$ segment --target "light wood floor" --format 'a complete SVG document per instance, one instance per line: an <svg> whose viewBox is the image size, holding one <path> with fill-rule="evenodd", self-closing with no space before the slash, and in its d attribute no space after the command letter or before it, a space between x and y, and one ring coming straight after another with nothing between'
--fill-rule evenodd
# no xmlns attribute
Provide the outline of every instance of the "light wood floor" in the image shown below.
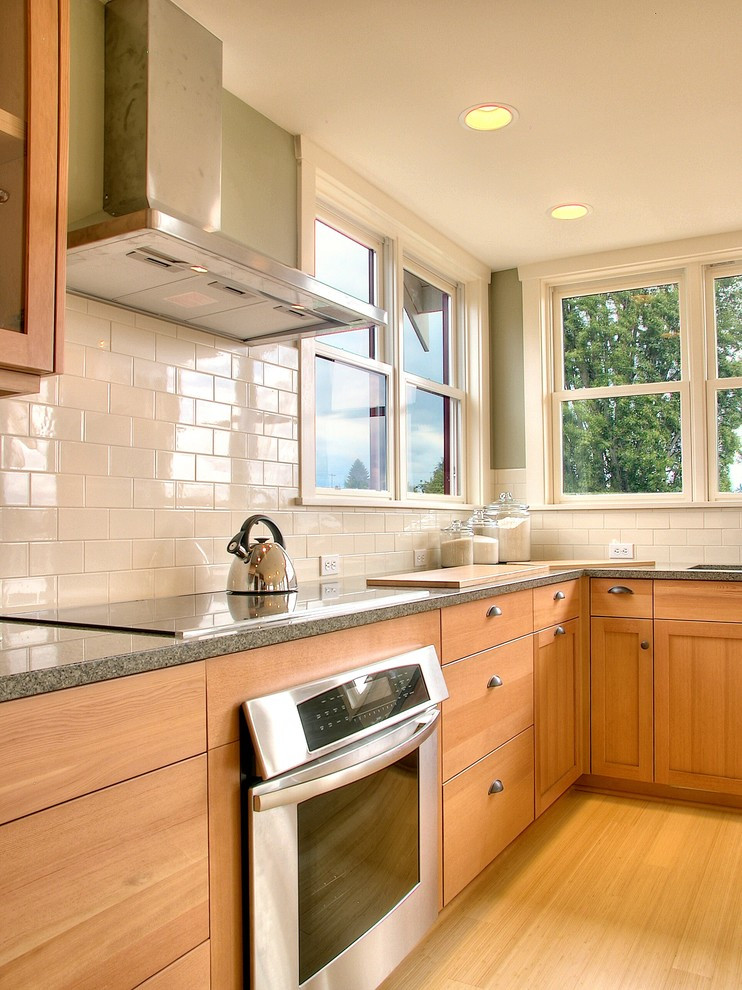
<svg viewBox="0 0 742 990"><path fill-rule="evenodd" d="M383 985L382 990L528 990L573 990L724 990L742 987L742 812L706 809L572 791L558 801L442 912L432 932Z"/></svg>

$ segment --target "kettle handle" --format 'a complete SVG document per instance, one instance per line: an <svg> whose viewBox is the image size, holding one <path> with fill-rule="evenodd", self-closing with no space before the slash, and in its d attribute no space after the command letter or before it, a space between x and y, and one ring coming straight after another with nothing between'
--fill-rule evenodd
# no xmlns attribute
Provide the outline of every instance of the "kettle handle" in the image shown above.
<svg viewBox="0 0 742 990"><path fill-rule="evenodd" d="M272 520L264 515L257 514L249 517L242 523L241 531L244 535L244 541L247 542L249 537L249 530L259 523L264 523L270 532L275 542L285 549L285 544L283 536L280 530Z"/></svg>

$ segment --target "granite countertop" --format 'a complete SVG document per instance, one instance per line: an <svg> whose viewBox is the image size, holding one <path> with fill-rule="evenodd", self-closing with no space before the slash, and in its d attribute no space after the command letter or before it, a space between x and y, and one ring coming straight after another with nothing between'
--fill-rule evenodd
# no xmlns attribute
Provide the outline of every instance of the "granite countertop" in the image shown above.
<svg viewBox="0 0 742 990"><path fill-rule="evenodd" d="M427 596L416 600L386 603L360 611L354 609L342 614L296 616L263 622L254 619L238 630L185 641L160 635L128 633L0 621L0 702L85 684L277 644L489 597L494 593L505 593L548 585L586 575L594 577L742 581L742 571L698 571L687 568L625 567L580 567L509 579L467 590L431 589Z"/></svg>

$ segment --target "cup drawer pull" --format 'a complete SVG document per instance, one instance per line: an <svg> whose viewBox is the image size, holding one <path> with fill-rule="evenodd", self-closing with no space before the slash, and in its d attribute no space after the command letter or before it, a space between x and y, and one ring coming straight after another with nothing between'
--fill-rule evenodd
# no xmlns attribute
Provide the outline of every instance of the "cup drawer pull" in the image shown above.
<svg viewBox="0 0 742 990"><path fill-rule="evenodd" d="M486 617L496 617L502 615L502 610L499 606L493 605L487 610Z"/></svg>
<svg viewBox="0 0 742 990"><path fill-rule="evenodd" d="M553 596L554 601L560 601L565 599L565 595L563 591L559 590Z"/></svg>
<svg viewBox="0 0 742 990"><path fill-rule="evenodd" d="M622 585L616 585L607 590L609 594L626 594L633 595L634 591L632 589Z"/></svg>
<svg viewBox="0 0 742 990"><path fill-rule="evenodd" d="M504 783L499 779L495 779L491 784L488 791L489 795L500 793L504 790Z"/></svg>
<svg viewBox="0 0 742 990"><path fill-rule="evenodd" d="M502 686L503 682L501 678L497 675L493 675L489 680L487 684L488 689L492 688L496 688Z"/></svg>
<svg viewBox="0 0 742 990"><path fill-rule="evenodd" d="M557 626L554 632L554 637L559 636L567 634L566 633L565 629L561 626Z"/></svg>

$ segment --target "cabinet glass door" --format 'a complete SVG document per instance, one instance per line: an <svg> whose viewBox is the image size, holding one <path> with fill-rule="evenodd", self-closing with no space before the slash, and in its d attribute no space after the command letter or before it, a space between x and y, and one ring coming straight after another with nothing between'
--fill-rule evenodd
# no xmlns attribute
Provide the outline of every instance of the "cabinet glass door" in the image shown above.
<svg viewBox="0 0 742 990"><path fill-rule="evenodd" d="M22 333L25 329L26 232L27 160L27 40L28 18L27 0L2 0L0 7L0 34L3 40L3 56L0 60L0 327Z"/></svg>

